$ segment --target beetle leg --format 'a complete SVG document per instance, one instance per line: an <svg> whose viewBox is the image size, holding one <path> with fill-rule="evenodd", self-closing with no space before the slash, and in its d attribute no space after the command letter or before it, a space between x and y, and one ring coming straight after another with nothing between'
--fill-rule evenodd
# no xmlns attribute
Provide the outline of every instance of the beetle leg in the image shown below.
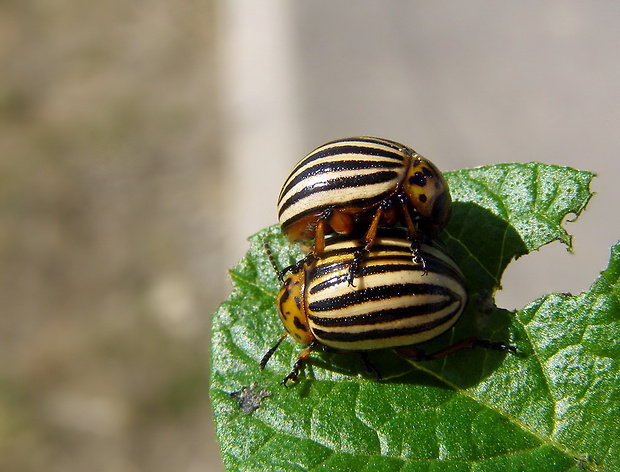
<svg viewBox="0 0 620 472"><path fill-rule="evenodd" d="M428 275L428 272L425 259L422 257L421 252L420 242L418 239L414 239L411 244L412 258L414 263L422 265L423 273L422 275Z"/></svg>
<svg viewBox="0 0 620 472"><path fill-rule="evenodd" d="M349 267L349 270L347 278L347 282L349 286L354 286L354 281L355 277L361 275L361 267L364 259L368 253L367 249L363 248L356 251L353 256L353 259Z"/></svg>
<svg viewBox="0 0 620 472"><path fill-rule="evenodd" d="M354 227L354 221L351 215L339 210L332 209L330 215L326 219L329 225L333 231L339 234L344 235L349 234L353 231Z"/></svg>
<svg viewBox="0 0 620 472"><path fill-rule="evenodd" d="M281 271L279 271L278 277L282 282L285 275L289 272L295 274L302 270L307 266L315 262L318 258L314 252L309 252L305 257L294 264L286 267Z"/></svg>
<svg viewBox="0 0 620 472"><path fill-rule="evenodd" d="M445 348L430 354L427 354L422 350L413 346L407 346L396 348L395 351L404 358L415 361L425 361L438 359L457 352L478 347L492 350L505 351L516 353L516 347L508 344L502 341L496 342L485 339L480 339L476 337L467 337Z"/></svg>
<svg viewBox="0 0 620 472"><path fill-rule="evenodd" d="M367 373L372 373L376 376L376 380L378 381L382 380L382 376L380 372L378 370L370 361L368 357L368 353L364 351L360 351L359 354L361 358Z"/></svg>
<svg viewBox="0 0 620 472"><path fill-rule="evenodd" d="M314 247L314 252L320 256L324 252L325 246L325 228L326 220L331 214L332 210L325 210L318 220L315 232Z"/></svg>
<svg viewBox="0 0 620 472"><path fill-rule="evenodd" d="M411 248L413 255L413 261L416 263L421 263L424 270L424 275L428 274L425 261L421 254L420 243L420 239L418 236L418 231L415 224L412 219L410 214L406 196L399 192L398 196L398 200L408 233L408 238L412 241Z"/></svg>
<svg viewBox="0 0 620 472"><path fill-rule="evenodd" d="M364 242L365 244L364 248L367 252L371 248L374 243L376 236L377 231L382 218L385 207L388 204L384 200L379 206L373 217L372 221L368 230L365 236Z"/></svg>
<svg viewBox="0 0 620 472"><path fill-rule="evenodd" d="M415 224L412 219L409 211L409 207L407 202L407 198L404 194L400 193L398 195L398 202L400 203L401 211L405 221L405 225L407 229L409 239L415 240L417 238L418 232Z"/></svg>
<svg viewBox="0 0 620 472"><path fill-rule="evenodd" d="M389 210L391 203L389 200L384 200L379 206L373 218L369 228L362 242L365 246L363 248L355 252L353 260L349 268L349 273L347 279L347 281L350 286L354 286L353 282L355 278L360 275L362 263L364 259L374 244L379 225L386 210Z"/></svg>
<svg viewBox="0 0 620 472"><path fill-rule="evenodd" d="M291 371L281 382L281 384L286 386L288 380L295 382L300 371L304 364L307 360L311 352L315 349L318 344L318 341L313 341L310 345L303 350L301 352L298 356L296 361Z"/></svg>

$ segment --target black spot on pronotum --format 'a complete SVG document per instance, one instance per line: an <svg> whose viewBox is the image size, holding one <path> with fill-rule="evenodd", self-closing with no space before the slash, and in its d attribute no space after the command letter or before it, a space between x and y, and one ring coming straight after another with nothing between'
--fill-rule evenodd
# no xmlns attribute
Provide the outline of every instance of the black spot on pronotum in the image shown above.
<svg viewBox="0 0 620 472"><path fill-rule="evenodd" d="M279 306L279 310L278 311L280 315L282 320L285 320L290 313L290 311L285 310L284 307L290 295L290 291L285 289L282 293L282 294L278 300Z"/></svg>
<svg viewBox="0 0 620 472"><path fill-rule="evenodd" d="M305 332L307 332L308 328L304 325L298 317L294 317L294 320L293 320L295 327Z"/></svg>
<svg viewBox="0 0 620 472"><path fill-rule="evenodd" d="M280 303L282 304L286 302L290 295L290 290L288 287L287 289L282 291L282 295L280 297Z"/></svg>
<svg viewBox="0 0 620 472"><path fill-rule="evenodd" d="M246 415L250 414L257 409L265 398L270 396L272 394L267 389L259 387L258 383L254 383L248 387L242 387L241 390L227 394L232 398L236 398L242 414Z"/></svg>
<svg viewBox="0 0 620 472"><path fill-rule="evenodd" d="M427 196L424 194L420 194L419 196L419 200L421 203L425 203L427 200Z"/></svg>
<svg viewBox="0 0 620 472"><path fill-rule="evenodd" d="M416 172L414 175L409 178L409 184L412 185L423 187L426 185L426 176L421 172Z"/></svg>

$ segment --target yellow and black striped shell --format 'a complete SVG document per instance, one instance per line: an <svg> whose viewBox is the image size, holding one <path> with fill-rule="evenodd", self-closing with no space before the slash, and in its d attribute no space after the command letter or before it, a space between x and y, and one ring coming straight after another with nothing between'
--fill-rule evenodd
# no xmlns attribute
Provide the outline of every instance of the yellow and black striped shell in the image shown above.
<svg viewBox="0 0 620 472"><path fill-rule="evenodd" d="M330 142L319 147L302 159L294 168L286 180L279 195L278 206L279 221L283 231L291 241L301 241L314 239L317 231L317 224L329 210L331 219L326 219L325 235L333 231L342 234L349 234L355 229L369 225L381 206L383 224L392 225L399 222L408 228L411 237L413 232L433 236L443 229L449 219L451 198L447 184L442 174L434 164L405 145L386 139L371 137L354 137Z"/></svg>
<svg viewBox="0 0 620 472"><path fill-rule="evenodd" d="M387 236L380 232L374 245L365 259L354 285L348 284L349 266L361 243L354 240L335 237L328 240L323 256L304 266L303 270L288 275L278 297L278 310L285 328L299 343L308 344L315 341L336 350L361 351L407 346L427 341L449 330L459 318L467 303L467 292L463 275L456 263L446 252L435 245L420 244L420 253L424 259L424 265L414 259L410 243L401 232L398 236Z"/></svg>

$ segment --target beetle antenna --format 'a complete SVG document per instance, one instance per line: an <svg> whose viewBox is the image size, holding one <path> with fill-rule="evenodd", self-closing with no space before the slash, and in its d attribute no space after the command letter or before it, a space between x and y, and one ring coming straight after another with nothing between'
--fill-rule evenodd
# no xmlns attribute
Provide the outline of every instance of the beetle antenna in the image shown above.
<svg viewBox="0 0 620 472"><path fill-rule="evenodd" d="M278 348L284 339L287 337L288 333L286 331L279 339L275 345L271 348L269 350L264 356L261 361L259 365L260 370L263 370L265 366L274 353Z"/></svg>
<svg viewBox="0 0 620 472"><path fill-rule="evenodd" d="M270 263L275 272L280 283L283 284L284 280L283 272L279 270L276 263L275 258L267 240L267 238L263 238L263 243L264 249L266 253Z"/></svg>

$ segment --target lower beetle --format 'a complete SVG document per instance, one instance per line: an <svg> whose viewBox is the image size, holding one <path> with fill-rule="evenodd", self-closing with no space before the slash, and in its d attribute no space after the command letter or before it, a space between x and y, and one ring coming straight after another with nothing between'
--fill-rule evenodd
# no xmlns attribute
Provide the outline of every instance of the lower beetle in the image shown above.
<svg viewBox="0 0 620 472"><path fill-rule="evenodd" d="M454 325L464 311L468 298L464 276L455 261L436 244L421 244L419 250L425 262L423 264L412 250L411 243L403 232L380 230L375 241L359 271L355 286L349 283L349 266L360 249L360 240L335 236L327 240L325 250L320 259L311 255L283 271L278 271L267 247L270 259L282 283L277 299L278 312L286 332L266 354L260 364L261 371L272 355L288 334L307 347L301 351L291 371L281 382L295 381L304 363L315 348L321 346L334 351L355 351L363 353L367 351L390 348L405 358L416 361L437 359L461 350L477 347L515 352L515 348L504 343L469 337L434 353L426 354L414 346L443 334Z"/></svg>

